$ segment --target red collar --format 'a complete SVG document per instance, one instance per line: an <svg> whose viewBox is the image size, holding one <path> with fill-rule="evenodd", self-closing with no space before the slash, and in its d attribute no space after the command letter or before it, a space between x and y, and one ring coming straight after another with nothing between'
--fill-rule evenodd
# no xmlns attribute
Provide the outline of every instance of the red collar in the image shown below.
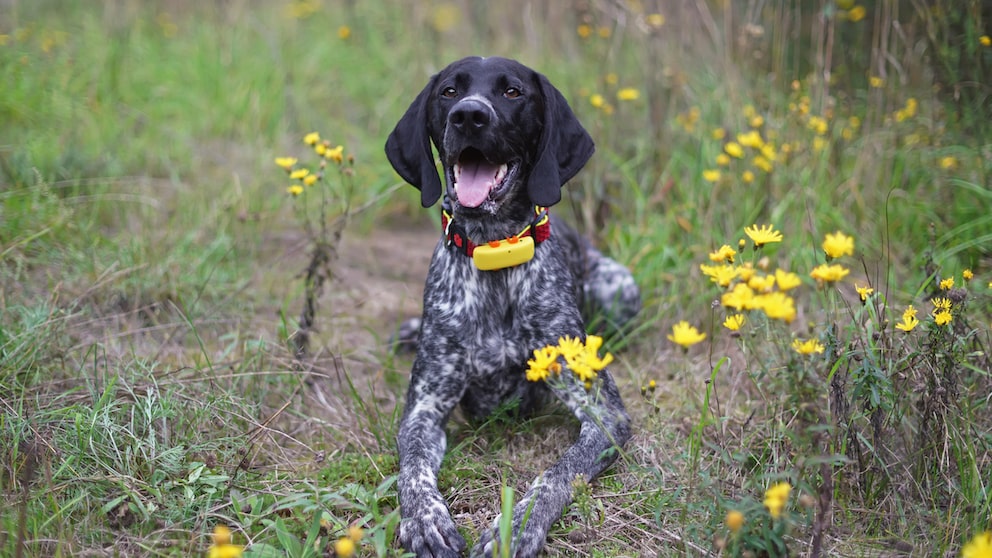
<svg viewBox="0 0 992 558"><path fill-rule="evenodd" d="M448 211L442 207L441 216L441 221L447 245L469 257L473 257L477 247L484 246L496 249L503 245L515 245L523 238L532 236L535 245L543 242L549 238L551 230L548 209L544 207L534 206L534 218L519 234L500 240L490 241L483 245L478 245L468 238L464 230Z"/></svg>

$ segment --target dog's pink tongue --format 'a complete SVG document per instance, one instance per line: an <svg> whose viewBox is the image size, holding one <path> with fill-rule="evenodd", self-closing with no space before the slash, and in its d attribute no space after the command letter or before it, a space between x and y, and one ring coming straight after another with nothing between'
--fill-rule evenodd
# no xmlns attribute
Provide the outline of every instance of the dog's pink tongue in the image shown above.
<svg viewBox="0 0 992 558"><path fill-rule="evenodd" d="M495 185L495 178L499 168L484 162L478 163L473 163L461 165L460 173L456 181L456 194L460 205L467 207L477 207L486 200L490 191Z"/></svg>

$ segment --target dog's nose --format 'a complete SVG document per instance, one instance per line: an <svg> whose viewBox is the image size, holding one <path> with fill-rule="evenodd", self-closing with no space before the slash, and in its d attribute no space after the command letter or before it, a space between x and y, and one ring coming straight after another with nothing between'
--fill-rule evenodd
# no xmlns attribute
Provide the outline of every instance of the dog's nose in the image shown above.
<svg viewBox="0 0 992 558"><path fill-rule="evenodd" d="M464 132L470 132L480 130L489 126L493 119L492 109L481 101L474 99L464 99L458 103L452 109L448 117L449 123L457 129Z"/></svg>

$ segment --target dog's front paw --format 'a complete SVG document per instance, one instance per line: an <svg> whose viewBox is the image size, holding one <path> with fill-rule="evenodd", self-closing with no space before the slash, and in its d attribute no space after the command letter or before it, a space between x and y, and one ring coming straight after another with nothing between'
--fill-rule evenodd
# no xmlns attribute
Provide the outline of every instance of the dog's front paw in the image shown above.
<svg viewBox="0 0 992 558"><path fill-rule="evenodd" d="M467 546L463 537L459 534L456 526L448 513L443 501L420 504L419 509L408 515L404 512L404 517L401 523L399 537L401 543L405 549L416 554L417 558L452 558L462 556Z"/></svg>

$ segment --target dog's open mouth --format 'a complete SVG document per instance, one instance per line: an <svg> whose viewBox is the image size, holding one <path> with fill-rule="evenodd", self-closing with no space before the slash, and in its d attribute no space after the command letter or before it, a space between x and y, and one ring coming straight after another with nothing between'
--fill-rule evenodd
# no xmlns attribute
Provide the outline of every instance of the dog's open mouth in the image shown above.
<svg viewBox="0 0 992 558"><path fill-rule="evenodd" d="M497 198L507 177L513 169L513 163L496 164L491 162L478 150L474 148L467 148L459 156L452 168L452 175L455 193L459 204L464 207L478 207L487 200Z"/></svg>

